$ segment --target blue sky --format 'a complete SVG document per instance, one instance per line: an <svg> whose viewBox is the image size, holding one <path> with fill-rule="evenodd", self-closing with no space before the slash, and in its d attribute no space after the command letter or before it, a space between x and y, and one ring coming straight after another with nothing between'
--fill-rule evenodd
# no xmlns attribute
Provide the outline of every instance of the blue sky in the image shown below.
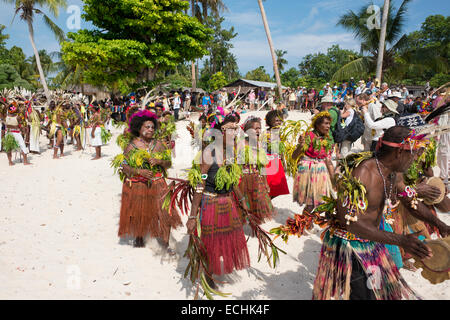
<svg viewBox="0 0 450 320"><path fill-rule="evenodd" d="M289 51L286 57L289 62L288 67L296 67L306 54L320 52L325 52L327 48L334 44L338 44L343 48L359 51L359 42L354 39L353 35L342 28L336 26L337 21L342 14L349 10L357 10L366 3L372 3L382 6L383 0L266 0L264 4L269 23L275 48ZM224 13L225 19L224 27L234 26L238 35L232 42L234 46L232 52L236 55L241 74L262 65L272 74L272 62L257 0L224 0L228 10ZM405 31L407 33L418 29L427 16L437 14L450 15L450 0L413 0L409 6ZM32 51L28 36L27 26L17 16L11 25L14 12L14 4L3 3L0 12L0 23L6 25L4 33L9 34L10 38L7 42L7 48L14 45L22 47L26 55L32 55ZM35 32L35 39L38 49L45 49L50 52L59 50L59 45L52 34L38 16L34 22ZM53 19L65 32L70 31L67 24L70 14L62 9L58 17ZM67 0L68 5L75 5L82 9L83 4L81 0ZM92 28L91 24L81 20L81 28ZM391 0L397 8L401 4L402 0Z"/></svg>

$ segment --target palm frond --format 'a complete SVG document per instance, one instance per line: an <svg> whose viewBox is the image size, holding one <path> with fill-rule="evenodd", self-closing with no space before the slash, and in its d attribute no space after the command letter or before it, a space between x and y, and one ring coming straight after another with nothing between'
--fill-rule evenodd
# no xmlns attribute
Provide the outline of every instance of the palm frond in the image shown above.
<svg viewBox="0 0 450 320"><path fill-rule="evenodd" d="M43 15L44 22L51 30L55 36L57 40L61 43L61 42L66 41L66 39L64 31L59 27L45 14L41 11L37 9L36 9L35 13L39 13Z"/></svg>
<svg viewBox="0 0 450 320"><path fill-rule="evenodd" d="M371 59L368 57L361 57L345 65L338 70L332 77L331 81L337 81L341 80L348 79L353 76L354 77L360 77L365 75L371 72L372 66Z"/></svg>

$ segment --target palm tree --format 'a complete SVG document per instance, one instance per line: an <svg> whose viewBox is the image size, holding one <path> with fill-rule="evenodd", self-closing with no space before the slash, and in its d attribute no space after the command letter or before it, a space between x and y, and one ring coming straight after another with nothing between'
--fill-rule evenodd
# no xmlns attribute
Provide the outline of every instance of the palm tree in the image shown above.
<svg viewBox="0 0 450 320"><path fill-rule="evenodd" d="M281 80L278 68L277 59L274 48L272 40L268 23L263 4L262 5L262 0L258 0L258 3L260 8L264 26L268 40L269 46L271 52L274 72L278 88L279 97L282 98L282 89Z"/></svg>
<svg viewBox="0 0 450 320"><path fill-rule="evenodd" d="M228 11L228 9L222 0L198 0L201 2L202 6L203 21L207 21L208 13L210 9L212 13L213 14L217 16L222 12Z"/></svg>
<svg viewBox="0 0 450 320"><path fill-rule="evenodd" d="M208 16L208 12L211 11L215 16L219 16L220 12L228 11L228 9L222 0L191 0L191 4L192 16L197 18L202 24L206 23ZM197 73L195 63L193 60L191 64L192 70L192 89L194 90L196 87L196 83ZM202 5L202 9L198 4L199 1Z"/></svg>
<svg viewBox="0 0 450 320"><path fill-rule="evenodd" d="M275 53L277 57L277 64L280 72L284 71L284 66L289 63L288 62L284 57L288 52L284 50L277 50L279 49L275 50Z"/></svg>
<svg viewBox="0 0 450 320"><path fill-rule="evenodd" d="M354 36L361 41L361 51L362 57L351 62L339 69L332 77L332 81L336 81L350 78L352 76L363 76L374 73L376 69L379 50L380 34L379 30L374 28L368 29L367 22L370 16L367 12L369 5L364 5L357 14L351 10L340 18L337 25L353 32ZM385 38L386 46L390 46L384 51L382 72L383 74L395 66L395 62L396 54L403 50L407 42L407 35L402 32L405 23L407 8L411 0L404 0L396 12L390 2L389 7L389 13L387 21L386 36Z"/></svg>
<svg viewBox="0 0 450 320"><path fill-rule="evenodd" d="M36 7L47 7L54 16L58 16L60 7L66 8L67 4L65 0L3 0L4 2L11 3L15 3L15 13L14 18L20 11L20 18L27 23L30 41L32 46L40 78L41 83L44 89L45 94L48 100L50 100L50 95L41 62L37 48L34 39L34 34L33 21L36 14L42 15L44 22L52 31L60 43L64 40L65 36L64 32L43 12Z"/></svg>

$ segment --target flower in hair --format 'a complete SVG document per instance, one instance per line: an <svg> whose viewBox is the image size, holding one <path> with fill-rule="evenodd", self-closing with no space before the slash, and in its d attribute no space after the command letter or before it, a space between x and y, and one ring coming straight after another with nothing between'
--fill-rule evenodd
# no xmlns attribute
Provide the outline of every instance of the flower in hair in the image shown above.
<svg viewBox="0 0 450 320"><path fill-rule="evenodd" d="M146 117L151 118L157 120L157 118L156 114L147 110L142 110L135 113L130 117L129 122L129 126L131 126L131 124L132 120L136 117Z"/></svg>

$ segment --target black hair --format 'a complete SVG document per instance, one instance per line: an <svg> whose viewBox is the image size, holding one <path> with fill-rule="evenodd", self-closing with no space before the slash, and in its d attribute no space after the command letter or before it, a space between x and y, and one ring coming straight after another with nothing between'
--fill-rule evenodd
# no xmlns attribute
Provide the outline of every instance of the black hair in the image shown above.
<svg viewBox="0 0 450 320"><path fill-rule="evenodd" d="M259 118L253 118L251 119L245 123L245 125L243 129L244 131L245 132L252 128L254 122L255 123L261 123L261 119Z"/></svg>
<svg viewBox="0 0 450 320"><path fill-rule="evenodd" d="M278 117L282 119L283 117L283 113L279 110L271 110L273 111L269 111L266 115L266 121L265 119L266 124L268 127L272 127L273 125L273 121Z"/></svg>
<svg viewBox="0 0 450 320"><path fill-rule="evenodd" d="M331 122L332 122L332 118L330 116L326 115L324 116L322 116L315 121L314 125L314 129L317 130L318 126L322 124L323 123L325 119L327 119Z"/></svg>
<svg viewBox="0 0 450 320"><path fill-rule="evenodd" d="M402 126L395 126L386 130L382 138L384 140L382 141L397 143L401 143L404 139L410 135L410 130L408 127ZM398 149L398 148L388 146L384 144L380 147L380 148L376 153L377 158L378 157L382 157L389 154L394 151Z"/></svg>
<svg viewBox="0 0 450 320"><path fill-rule="evenodd" d="M237 117L232 114L230 114L225 117L225 119L220 123L215 125L214 128L214 129L221 130L221 128L225 125L229 123L236 123L237 121Z"/></svg>
<svg viewBox="0 0 450 320"><path fill-rule="evenodd" d="M203 118L206 122L207 120L207 116L204 114L203 114L199 117L199 121L203 120Z"/></svg>
<svg viewBox="0 0 450 320"><path fill-rule="evenodd" d="M148 121L152 121L154 125L155 131L157 130L158 126L158 122L156 119L156 118L146 116L140 117L137 116L133 118L130 123L130 131L134 136L139 137L141 128L144 123Z"/></svg>

